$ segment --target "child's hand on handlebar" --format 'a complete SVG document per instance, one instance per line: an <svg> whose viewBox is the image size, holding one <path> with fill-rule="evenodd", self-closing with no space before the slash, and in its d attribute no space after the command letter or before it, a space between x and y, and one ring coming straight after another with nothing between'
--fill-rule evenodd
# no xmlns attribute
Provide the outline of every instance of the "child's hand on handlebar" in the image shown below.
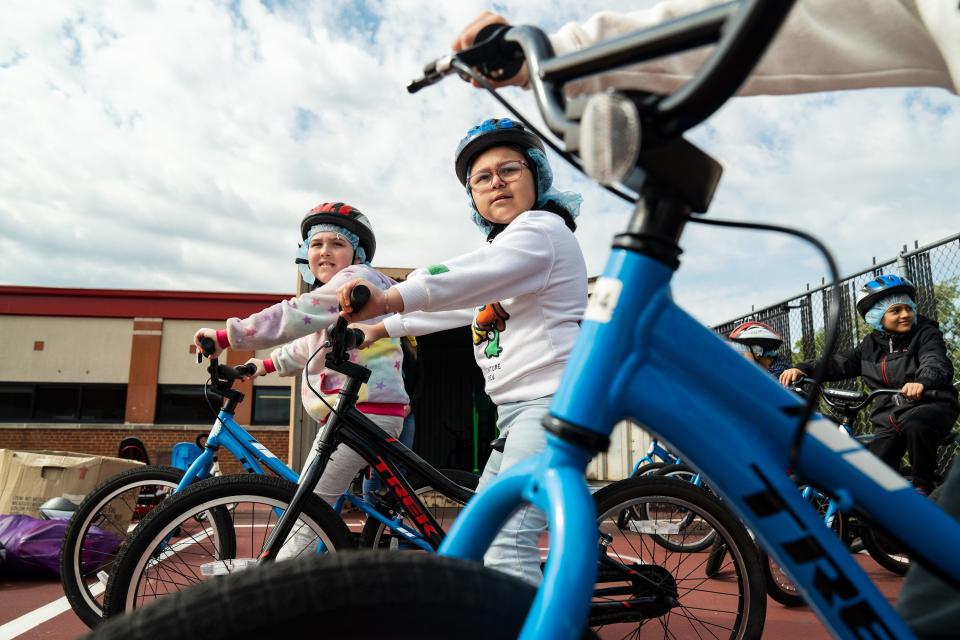
<svg viewBox="0 0 960 640"><path fill-rule="evenodd" d="M251 358L244 364L247 365L253 364L256 368L256 371L254 373L244 376L243 379L252 379L257 377L262 376L267 374L264 363L264 360L256 358Z"/></svg>
<svg viewBox="0 0 960 640"><path fill-rule="evenodd" d="M799 368L791 368L782 372L779 378L779 382L784 386L791 386L798 380L804 377L805 373Z"/></svg>
<svg viewBox="0 0 960 640"><path fill-rule="evenodd" d="M384 324L382 322L374 324L352 324L348 327L359 329L364 332L364 341L358 348L364 349L370 346L374 343L383 338L388 337Z"/></svg>
<svg viewBox="0 0 960 640"><path fill-rule="evenodd" d="M504 17L486 10L475 18L455 39L451 46L453 52L458 52L473 46L476 36L484 27L494 24L510 24ZM491 85L496 88L507 86L526 86L528 82L528 72L525 62L520 71L514 76L502 82L488 79ZM471 84L475 87L481 86L475 81L471 80Z"/></svg>
<svg viewBox="0 0 960 640"><path fill-rule="evenodd" d="M393 289L383 290L362 279L355 279L341 286L337 292L338 302L341 308L340 316L351 322L357 322L384 315L403 311L403 300L399 293ZM361 285L365 286L370 291L369 299L363 308L358 310L353 308L350 302L350 295L354 288Z"/></svg>
<svg viewBox="0 0 960 640"><path fill-rule="evenodd" d="M901 390L901 393L907 400L912 401L919 400L924 390L924 386L922 383L912 382L906 382Z"/></svg>
<svg viewBox="0 0 960 640"><path fill-rule="evenodd" d="M198 353L201 353L210 358L218 357L224 350L220 345L217 336L217 330L208 328L201 328L195 333L193 341ZM208 354L203 348L201 341L205 338L209 338L214 343L214 351Z"/></svg>

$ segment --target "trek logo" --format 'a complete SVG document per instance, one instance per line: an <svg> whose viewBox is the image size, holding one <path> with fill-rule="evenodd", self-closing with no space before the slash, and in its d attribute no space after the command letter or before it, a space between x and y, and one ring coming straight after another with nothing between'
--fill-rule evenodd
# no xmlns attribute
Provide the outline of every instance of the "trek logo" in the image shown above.
<svg viewBox="0 0 960 640"><path fill-rule="evenodd" d="M427 537L436 539L440 535L436 528L431 524L428 517L421 509L417 502L402 485L383 460L379 457L377 462L374 466L375 470L383 477L394 492L398 496L410 515Z"/></svg>

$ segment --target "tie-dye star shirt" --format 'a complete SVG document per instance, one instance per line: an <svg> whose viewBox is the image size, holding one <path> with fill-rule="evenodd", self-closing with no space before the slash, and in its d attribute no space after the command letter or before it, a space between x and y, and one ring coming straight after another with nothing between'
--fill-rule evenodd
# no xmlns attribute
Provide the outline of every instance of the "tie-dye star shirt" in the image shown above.
<svg viewBox="0 0 960 640"><path fill-rule="evenodd" d="M312 291L276 304L244 319L230 318L227 322L227 333L230 346L237 349L257 350L282 345L271 353L270 358L280 376L293 376L303 371L309 357L327 341L327 328L336 321L338 313L336 290L351 279L362 278L383 289L389 288L394 281L366 265L351 265L339 272L326 284ZM370 381L362 386L357 406L363 413L404 416L404 406L409 402L401 375L402 353L398 338L385 338L366 349L351 351L350 360L371 369ZM307 386L307 379L331 406L345 380L343 375L324 368L324 353L319 353L310 363L301 388L301 396L305 410L315 419L321 421L329 414L329 407L313 394Z"/></svg>

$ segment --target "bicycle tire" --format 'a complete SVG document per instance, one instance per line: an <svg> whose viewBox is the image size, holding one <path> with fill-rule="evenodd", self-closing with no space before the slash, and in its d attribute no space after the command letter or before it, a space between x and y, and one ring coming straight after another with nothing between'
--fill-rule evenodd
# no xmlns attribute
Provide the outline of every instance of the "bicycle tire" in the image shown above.
<svg viewBox="0 0 960 640"><path fill-rule="evenodd" d="M905 575L911 564L911 558L902 550L900 546L874 527L874 526L864 523L859 535L864 548L873 560L882 567L895 574L901 576Z"/></svg>
<svg viewBox="0 0 960 640"><path fill-rule="evenodd" d="M103 615L110 617L139 608L150 598L164 600L172 592L177 592L204 580L204 575L233 572L238 550L242 549L244 564L255 562L269 531L294 494L297 485L277 477L251 475L215 477L192 485L151 512L121 550L107 585ZM316 538L332 551L355 547L346 525L327 503L314 494L308 494L297 532L309 527ZM203 521L203 514L221 509L228 511L231 517L228 535L211 536ZM183 530L195 521L202 525L195 530ZM235 528L241 531L243 545L238 544ZM310 555L307 544L298 553ZM256 524L259 517L266 518L264 523Z"/></svg>
<svg viewBox="0 0 960 640"><path fill-rule="evenodd" d="M459 503L455 508L442 504L432 507L429 493L436 490L423 478L415 478L412 483L412 488L424 504L431 512L438 523L445 532L449 529L449 525L458 514L464 505ZM368 548L372 549L383 548L399 548L399 542L396 536L384 535L389 530L384 524L374 518L368 517L361 532L359 543L360 548ZM468 472L454 469L440 469L440 473L461 487L475 491L479 480L479 475ZM441 493L442 499L450 499ZM410 528L415 530L414 524L410 523Z"/></svg>
<svg viewBox="0 0 960 640"><path fill-rule="evenodd" d="M103 610L99 597L102 592L97 574L102 571L109 571L118 550L128 536L131 524L139 524L139 513L142 509L141 500L144 490L156 487L172 491L179 484L184 472L174 467L158 466L145 466L126 470L106 480L87 495L69 521L60 554L60 576L65 595L73 610L83 623L92 628L102 620ZM119 538L117 546L110 554L83 549L93 526ZM98 554L94 568L84 571L83 559L90 565L92 553ZM164 492L154 490L154 500L162 499ZM127 495L136 490L136 495Z"/></svg>
<svg viewBox="0 0 960 640"><path fill-rule="evenodd" d="M715 538L715 531L708 533L699 539L695 538L685 542L683 547L678 546L671 539L658 536L651 536L654 541L673 551L701 551L712 546ZM652 473L653 477L670 479L676 481L691 483L697 473L684 463L667 464ZM689 526L693 520L692 516L679 523L682 528Z"/></svg>
<svg viewBox="0 0 960 640"><path fill-rule="evenodd" d="M653 473L666 466L673 463L659 461L657 462L651 462L640 466L630 477L639 477Z"/></svg>
<svg viewBox="0 0 960 640"><path fill-rule="evenodd" d="M765 582L756 546L736 517L709 491L691 484L668 479L646 477L627 479L604 487L594 494L600 528L601 566L591 608L590 625L597 630L613 624L612 637L634 637L643 631L644 636L656 634L662 629L664 638L724 635L719 629L728 628L730 638L758 638L763 628L766 608ZM712 579L703 575L707 554L702 551L675 551L647 541L659 528L659 522L642 523L625 531L618 526L622 511L637 512L636 505L653 505L647 513L664 513L669 505L684 512L692 512L715 528L717 537L727 545L726 558ZM639 619L631 598L648 598L652 595L664 604L662 613ZM710 611L702 620L697 607L708 602ZM638 627L625 634L625 624Z"/></svg>
<svg viewBox="0 0 960 640"><path fill-rule="evenodd" d="M777 602L787 607L805 606L807 602L791 579L786 574L778 563L761 548L761 564L763 568L766 582L768 595ZM840 540L846 543L846 533L845 516L841 511L836 511L829 525ZM823 518L830 507L830 499L815 489L816 494L809 497L811 504ZM807 485L800 485L799 489L803 492Z"/></svg>
<svg viewBox="0 0 960 640"><path fill-rule="evenodd" d="M780 566L774 559L761 549L760 554L761 565L763 569L768 595L778 603L790 608L807 605L807 603L791 579L785 574Z"/></svg>
<svg viewBox="0 0 960 640"><path fill-rule="evenodd" d="M430 554L392 553L363 550L352 553L309 558L296 562L277 563L226 576L163 599L149 607L107 621L93 633L96 640L145 640L155 638L160 628L166 640L228 640L259 640L265 637L292 637L314 635L322 628L324 638L359 640L399 639L442 640L453 637L463 640L515 640L536 590L516 578L469 561ZM586 629L584 638L596 637Z"/></svg>

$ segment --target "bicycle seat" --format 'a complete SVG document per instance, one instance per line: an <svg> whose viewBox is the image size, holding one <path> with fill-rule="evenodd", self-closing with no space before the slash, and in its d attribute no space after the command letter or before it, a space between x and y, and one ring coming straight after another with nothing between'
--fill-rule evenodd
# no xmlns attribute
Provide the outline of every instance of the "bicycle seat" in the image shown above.
<svg viewBox="0 0 960 640"><path fill-rule="evenodd" d="M859 403L865 401L868 395L864 392L839 389L822 388L823 395L832 399L854 403Z"/></svg>

